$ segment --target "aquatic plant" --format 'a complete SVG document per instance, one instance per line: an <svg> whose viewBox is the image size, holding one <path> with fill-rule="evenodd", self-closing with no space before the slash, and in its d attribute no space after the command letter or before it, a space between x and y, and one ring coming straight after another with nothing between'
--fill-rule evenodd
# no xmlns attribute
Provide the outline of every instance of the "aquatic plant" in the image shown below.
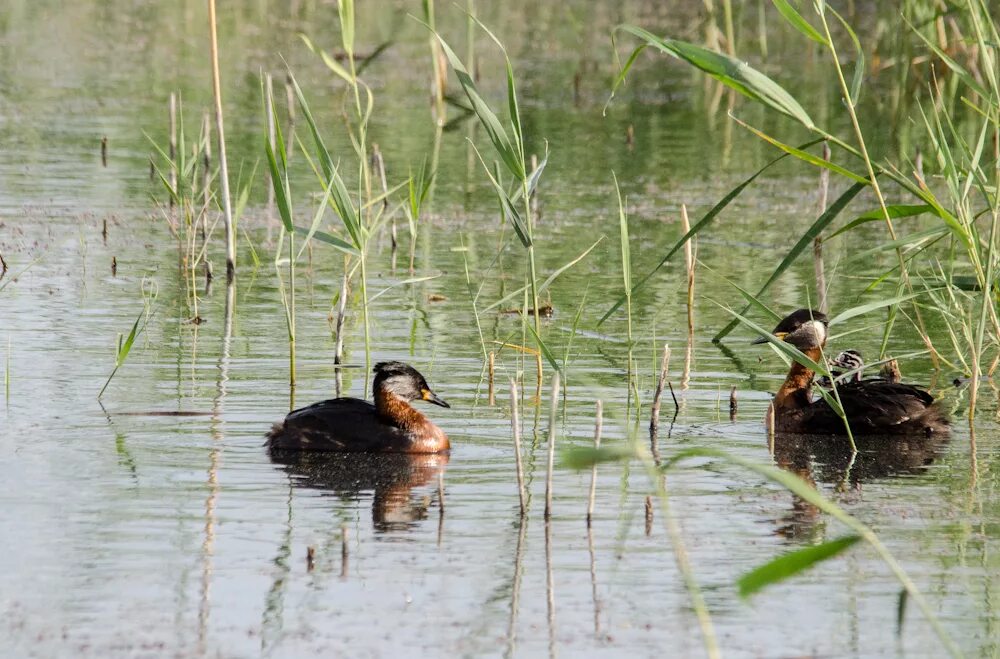
<svg viewBox="0 0 1000 659"><path fill-rule="evenodd" d="M590 469L597 463L638 459L650 466L654 486L663 505L670 506L661 478L688 460L698 459L695 467L715 471L717 462L727 463L769 480L839 521L849 529L850 533L820 544L783 554L744 574L737 583L741 595L745 597L797 574L823 561L832 559L862 540L870 546L890 570L901 585L900 607L904 607L907 600L915 602L949 654L954 657L962 655L916 584L875 532L868 526L823 495L797 475L774 466L760 464L718 449L697 447L681 449L656 464L643 443L633 440L629 444L605 448L571 447L562 452L563 465L577 470ZM714 636L703 620L703 632L708 653L713 654ZM698 592L696 584L689 584L689 592L693 595Z"/></svg>
<svg viewBox="0 0 1000 659"><path fill-rule="evenodd" d="M206 282L212 279L212 269L206 253L216 224L209 225L209 209L215 198L210 186L215 174L207 166L210 135L204 122L196 140L189 143L186 137L183 101L175 94L171 94L169 104L169 133L167 147L160 146L147 133L147 138L160 158L151 160L152 171L161 183L168 196L167 208L161 208L161 212L178 242L179 257L190 311L188 317L191 322L200 323L199 306L200 298L197 285L199 267L203 268Z"/></svg>
<svg viewBox="0 0 1000 659"><path fill-rule="evenodd" d="M362 70L379 56L390 44L385 42L363 58L355 51L355 6L353 0L339 0L338 7L342 51L346 66L314 44L307 36L301 35L303 41L345 85L345 102L354 112L346 121L349 138L354 151L356 172L356 186L352 193L324 140L303 91L290 71L289 81L298 105L304 116L313 142L312 158L298 141L324 191L330 204L340 219L348 240L317 230L323 214L318 211L312 225L306 232L306 240L317 239L358 258L356 269L359 278L365 353L365 391L371 369L370 297L368 290L368 252L369 240L379 226L398 209L387 212L387 199L406 183L390 189L383 179L383 191L378 193L372 162L382 160L375 155L378 148L368 142L369 125L374 105L374 96L370 87L359 77ZM341 308L338 314L337 363L341 361L340 350L343 344L340 334L347 286L355 270L348 267L340 301ZM299 228L291 228L290 216L285 229L289 234Z"/></svg>
<svg viewBox="0 0 1000 659"><path fill-rule="evenodd" d="M155 283L148 285L144 279L140 287L143 299L143 308L136 318L126 338L120 333L118 334L114 365L112 370L97 396L98 400L101 399L110 383L128 357L136 339L146 328L153 313L152 306L157 296L157 289ZM8 374L9 372L9 345L8 347Z"/></svg>
<svg viewBox="0 0 1000 659"><path fill-rule="evenodd" d="M998 35L997 26L982 0L967 0L962 13L970 25L985 80L981 80L922 35L929 50L947 67L968 93L966 115L980 122L975 141L969 144L956 128L954 113L948 109L941 85L935 80L928 90L930 102L919 109L930 151L945 183L943 194L930 188L920 167L915 167L912 175L903 174L903 167L891 162L877 163L870 155L856 108L865 73L865 52L856 33L842 16L821 0L812 3L820 24L818 30L786 0L773 0L784 20L801 34L822 46L829 58L852 130L852 139L841 138L816 123L799 102L773 79L730 55L676 39L658 37L639 27L621 24L614 32L633 36L640 41L622 67L614 85L617 90L640 53L649 46L684 61L745 96L797 122L864 167L864 175L808 152L809 143L796 148L734 117L737 124L778 149L813 166L824 168L853 184L807 230L756 295L760 296L781 274L835 219L858 193L867 188L875 195L879 206L843 226L834 236L875 220L884 223L888 240L867 254L888 251L896 254L896 265L875 279L876 285L895 276L894 298L902 301L889 306L881 347L882 355L903 300L912 311L912 321L935 361L940 355L929 337L920 305L913 299L922 290L914 284L910 271L915 259L944 238L950 253L964 253L964 267L980 292L969 304L962 349L972 356L965 363L972 379L969 416L974 418L979 375L993 371L1000 360L1000 350L989 367L986 352L1000 347L1000 323L992 290L1000 249L997 244L1000 209L996 193L1000 175L993 165L998 157L987 149L987 137L1000 129L1000 89L993 47ZM853 71L849 82L830 24L835 19L849 39L854 56ZM895 221L927 214L941 222L932 230L901 235ZM892 182L896 193L909 195L915 203L887 203L883 182ZM752 181L756 174L727 195L720 203L723 208ZM703 217L680 242L688 239L709 224ZM958 281L952 268L942 283L954 287ZM736 327L736 319L715 336L718 341ZM652 272L633 286L633 292L647 281ZM944 309L936 309L943 317L954 318ZM675 245L660 265L666 262L677 249ZM608 316L622 303L621 299L604 317Z"/></svg>
<svg viewBox="0 0 1000 659"><path fill-rule="evenodd" d="M513 68L506 50L499 39L477 19L473 19L487 34L502 52L506 66L507 100L510 133L479 92L471 73L441 35L425 24L437 38L475 113L488 136L500 161L514 179L515 189L511 193L502 185L502 181L490 169L481 153L476 148L476 153L488 178L492 184L500 201L503 213L527 253L531 311L534 327L530 328L540 351L547 352L541 338L538 287L535 259L533 195L547 163L547 154L533 169L529 170L521 121ZM523 206L523 214L518 209L518 201Z"/></svg>
<svg viewBox="0 0 1000 659"><path fill-rule="evenodd" d="M208 9L211 63L216 131L218 136L219 156L219 176L224 216L227 282L232 282L235 276L236 264L236 230L229 185L228 163L224 127L224 119L219 68L216 9L215 0L208 0Z"/></svg>

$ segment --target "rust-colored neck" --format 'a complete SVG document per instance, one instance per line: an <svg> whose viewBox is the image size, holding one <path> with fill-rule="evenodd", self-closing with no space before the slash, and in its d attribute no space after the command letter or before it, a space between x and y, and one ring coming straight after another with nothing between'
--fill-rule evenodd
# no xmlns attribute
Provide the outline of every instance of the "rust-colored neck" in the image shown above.
<svg viewBox="0 0 1000 659"><path fill-rule="evenodd" d="M408 444L403 452L418 453L437 453L450 450L450 444L446 435L440 428L407 402L391 392L380 390L376 390L374 396L377 414L388 422L406 432Z"/></svg>
<svg viewBox="0 0 1000 659"><path fill-rule="evenodd" d="M785 380L775 397L774 404L777 411L807 407L811 402L811 387L814 374L813 370L794 361ZM821 348L815 347L804 351L805 355L815 362L819 362L822 357Z"/></svg>
<svg viewBox="0 0 1000 659"><path fill-rule="evenodd" d="M375 404L377 413L392 424L404 430L418 430L427 422L427 418L421 413L395 394L382 390L376 390L375 395Z"/></svg>

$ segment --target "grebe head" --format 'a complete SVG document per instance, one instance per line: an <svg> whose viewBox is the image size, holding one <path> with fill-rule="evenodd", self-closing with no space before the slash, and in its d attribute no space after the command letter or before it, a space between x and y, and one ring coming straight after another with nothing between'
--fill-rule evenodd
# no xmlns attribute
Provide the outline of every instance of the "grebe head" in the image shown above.
<svg viewBox="0 0 1000 659"><path fill-rule="evenodd" d="M825 345L827 338L827 316L821 312L809 309L799 309L786 317L776 326L772 333L776 337L792 345L801 350L819 348ZM756 344L768 342L762 337L752 342Z"/></svg>
<svg viewBox="0 0 1000 659"><path fill-rule="evenodd" d="M828 362L831 371L838 376L854 371L847 381L861 381L863 376L864 361L861 352L855 349L848 349L843 351Z"/></svg>
<svg viewBox="0 0 1000 659"><path fill-rule="evenodd" d="M425 379L418 371L408 364L398 361L378 362L372 370L375 374L373 389L376 397L381 390L392 394L405 401L423 400L449 409L449 404L435 394L431 389Z"/></svg>
<svg viewBox="0 0 1000 659"><path fill-rule="evenodd" d="M848 349L841 352L834 357L827 360L831 375L838 383L859 382L863 380L864 364L862 353L855 349ZM831 388L831 376L824 375L816 382L821 388Z"/></svg>

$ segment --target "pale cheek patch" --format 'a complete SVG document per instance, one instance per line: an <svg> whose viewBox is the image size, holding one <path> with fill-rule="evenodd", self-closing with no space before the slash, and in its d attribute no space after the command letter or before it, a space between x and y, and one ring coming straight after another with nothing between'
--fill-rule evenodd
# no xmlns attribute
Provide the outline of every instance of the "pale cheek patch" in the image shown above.
<svg viewBox="0 0 1000 659"><path fill-rule="evenodd" d="M819 344L825 343L827 337L827 333L826 326L821 322L814 320L810 322L812 326L812 330L818 340Z"/></svg>

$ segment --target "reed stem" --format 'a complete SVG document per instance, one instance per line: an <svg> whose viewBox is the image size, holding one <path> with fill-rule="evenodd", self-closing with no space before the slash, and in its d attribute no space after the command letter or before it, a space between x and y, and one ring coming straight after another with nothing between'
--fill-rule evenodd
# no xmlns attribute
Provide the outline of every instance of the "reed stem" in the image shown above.
<svg viewBox="0 0 1000 659"><path fill-rule="evenodd" d="M172 193L169 200L169 209L175 208L175 196L178 191L177 141L177 94L172 91L169 97L168 112L168 124L169 128L168 147L168 153L170 161L170 168L169 177Z"/></svg>
<svg viewBox="0 0 1000 659"><path fill-rule="evenodd" d="M513 442L514 440L516 472L520 509L520 514L522 518L526 515L527 505L523 471L521 444L519 411L518 407L519 395L517 385L512 377L510 381Z"/></svg>
<svg viewBox="0 0 1000 659"><path fill-rule="evenodd" d="M488 405L492 407L495 403L495 352L489 352L488 369Z"/></svg>
<svg viewBox="0 0 1000 659"><path fill-rule="evenodd" d="M659 418L661 406L661 400L667 378L667 372L669 364L670 352L669 344L664 344L664 348L662 353L660 369L651 409L651 416L649 429L651 440L655 441L658 434Z"/></svg>
<svg viewBox="0 0 1000 659"><path fill-rule="evenodd" d="M546 476L546 485L544 518L548 521L551 517L552 502L553 492L553 478L555 454L555 448L557 413L560 388L560 375L558 371L553 374L552 396L551 394L548 440L548 456Z"/></svg>
<svg viewBox="0 0 1000 659"><path fill-rule="evenodd" d="M597 462L595 461L592 467L591 476L591 481L588 499L587 515L586 518L588 528L591 526L595 502L597 477ZM596 401L594 440L594 447L595 451L600 448L603 419L603 409L602 400Z"/></svg>
<svg viewBox="0 0 1000 659"><path fill-rule="evenodd" d="M898 240L895 228L871 160L854 106L855 101L852 97L841 66L837 49L831 34L823 3L818 3L819 14L825 33L826 40L836 72L842 95L851 121L861 154L867 168L869 181L879 203L887 230L892 241ZM938 365L938 359L925 328L918 305L914 301L913 310L921 334L935 367ZM902 249L897 246L895 251L899 265L901 283L910 294L913 290ZM891 326L895 313L895 306L889 308L889 320L887 330ZM886 344L884 337L880 351L880 357L884 356Z"/></svg>
<svg viewBox="0 0 1000 659"><path fill-rule="evenodd" d="M687 296L686 300L688 331L689 335L693 335L694 329L694 302L695 280L695 260L694 247L692 243L694 237L685 242L684 247L687 281ZM681 227L684 236L690 231L690 223L685 203L681 205Z"/></svg>
<svg viewBox="0 0 1000 659"><path fill-rule="evenodd" d="M235 242L235 235L230 194L224 125L218 55L217 28L215 0L208 0L210 37L211 60L215 106L216 129L219 143L219 173L221 193L223 198L223 205L225 224L226 257L227 282L231 282L235 276L236 263Z"/></svg>

